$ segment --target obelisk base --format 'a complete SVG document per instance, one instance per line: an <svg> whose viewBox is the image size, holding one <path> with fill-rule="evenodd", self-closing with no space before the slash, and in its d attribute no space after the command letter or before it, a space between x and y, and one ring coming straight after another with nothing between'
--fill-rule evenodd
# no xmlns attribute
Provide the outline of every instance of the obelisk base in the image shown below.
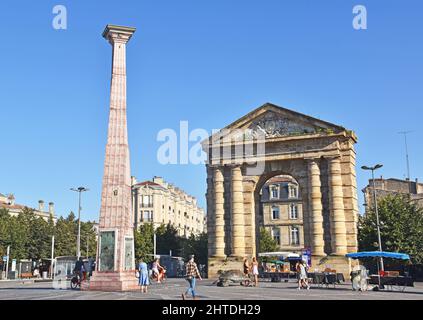
<svg viewBox="0 0 423 320"><path fill-rule="evenodd" d="M81 290L100 291L118 292L123 291L128 291L139 290L138 281L135 275L135 270L133 271L107 272L94 272L90 279L89 283L85 286L81 286Z"/></svg>

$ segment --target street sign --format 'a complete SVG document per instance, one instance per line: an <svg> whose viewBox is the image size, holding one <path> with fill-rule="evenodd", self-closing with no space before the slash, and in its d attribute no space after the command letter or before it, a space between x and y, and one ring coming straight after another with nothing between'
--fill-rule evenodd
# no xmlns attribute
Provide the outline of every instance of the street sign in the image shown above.
<svg viewBox="0 0 423 320"><path fill-rule="evenodd" d="M8 256L3 256L3 262L6 262L8 260Z"/></svg>

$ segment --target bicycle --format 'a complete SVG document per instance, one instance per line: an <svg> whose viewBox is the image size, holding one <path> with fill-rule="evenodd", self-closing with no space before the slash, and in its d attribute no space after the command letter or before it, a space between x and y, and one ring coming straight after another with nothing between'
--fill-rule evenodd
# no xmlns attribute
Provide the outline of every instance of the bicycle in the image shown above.
<svg viewBox="0 0 423 320"><path fill-rule="evenodd" d="M83 272L83 276L82 280L77 272L74 272L74 274L70 281L71 290L72 289L76 289L77 287L81 288L81 283L86 280L86 272Z"/></svg>

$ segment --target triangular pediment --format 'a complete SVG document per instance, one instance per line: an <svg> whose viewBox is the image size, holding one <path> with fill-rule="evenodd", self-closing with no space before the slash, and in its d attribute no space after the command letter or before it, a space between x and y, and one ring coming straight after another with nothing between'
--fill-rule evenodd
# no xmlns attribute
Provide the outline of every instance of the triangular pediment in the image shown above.
<svg viewBox="0 0 423 320"><path fill-rule="evenodd" d="M339 133L347 130L340 126L318 119L269 103L266 104L254 110L221 130L220 137L225 136L225 132L230 133L239 130L244 131L243 135L254 137L260 134L266 138L275 138L289 136L297 136L317 134L326 134Z"/></svg>

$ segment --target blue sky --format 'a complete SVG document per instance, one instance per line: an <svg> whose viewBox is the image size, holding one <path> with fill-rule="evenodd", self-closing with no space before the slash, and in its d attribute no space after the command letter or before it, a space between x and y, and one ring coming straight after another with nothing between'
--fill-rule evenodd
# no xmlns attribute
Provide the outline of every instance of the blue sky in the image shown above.
<svg viewBox="0 0 423 320"><path fill-rule="evenodd" d="M164 128L178 129L180 120L188 120L190 129L203 128L209 131L226 125L266 102L271 102L355 130L359 138L357 149L357 165L383 163L382 176L405 178L406 170L403 138L396 132L404 130L414 130L409 139L412 178L423 178L422 130L423 74L423 3L419 1L328 1L284 1L280 0L252 1L196 1L192 0L166 1L3 1L0 10L0 27L2 31L0 46L0 193L15 193L18 203L36 206L39 199L55 202L57 212L64 215L77 210L77 195L68 189L82 185L91 189L83 198L83 219L98 219L106 137L110 83L111 47L100 35L107 23L133 26L138 28L127 49L128 85L128 119L132 172L140 181L158 174L199 198L201 204L205 205L206 176L204 165L160 165L155 156L160 143L156 139L157 132ZM368 29L359 31L352 29L352 7L358 4L366 5L368 13ZM52 8L58 4L66 5L68 13L68 30L54 30ZM365 185L368 174L357 169L359 190Z"/></svg>

